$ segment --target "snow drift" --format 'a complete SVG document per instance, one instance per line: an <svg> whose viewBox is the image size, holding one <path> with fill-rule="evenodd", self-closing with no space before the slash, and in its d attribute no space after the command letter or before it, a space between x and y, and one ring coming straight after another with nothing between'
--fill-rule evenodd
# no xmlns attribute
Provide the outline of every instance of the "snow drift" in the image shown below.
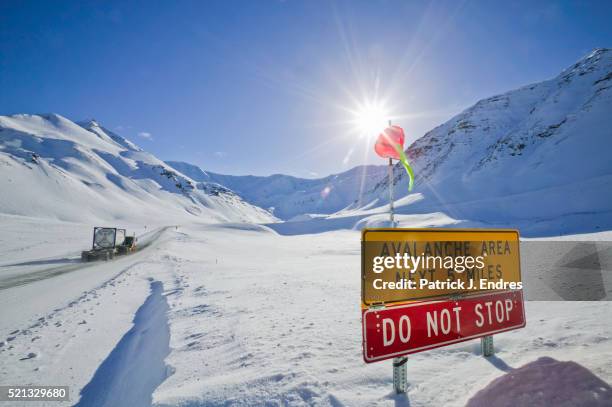
<svg viewBox="0 0 612 407"><path fill-rule="evenodd" d="M526 406L535 407L558 406L580 406L603 407L612 405L612 388L605 382L584 367L574 361L561 362L549 357L542 357L517 369L511 370L503 376L494 380L468 401L466 407L486 407L490 406L505 407L515 407Z"/></svg>

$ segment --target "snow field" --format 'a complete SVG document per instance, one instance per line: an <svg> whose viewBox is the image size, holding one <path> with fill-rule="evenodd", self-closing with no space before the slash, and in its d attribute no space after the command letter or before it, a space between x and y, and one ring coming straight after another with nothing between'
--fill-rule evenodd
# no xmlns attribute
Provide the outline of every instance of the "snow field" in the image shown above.
<svg viewBox="0 0 612 407"><path fill-rule="evenodd" d="M249 225L193 225L168 228L142 252L110 262L0 291L3 310L9 309L14 316L1 319L0 383L69 384L73 404L83 390L84 397L100 391L100 374L107 369L126 378L122 387L110 386L118 394L130 387L157 406L283 405L389 406L408 401L411 406L462 406L493 379L543 356L577 362L608 383L612 380L612 326L607 322L612 309L611 302L526 302L527 328L495 336L496 357L485 359L480 354L477 340L410 356L408 364L409 389L406 397L392 394L391 361L365 365L361 353L359 232L337 231L313 235L281 236L265 227ZM168 306L167 321L155 316L150 329L157 333L167 322L169 329L169 349L163 365L143 362L139 346L130 345L146 328L138 314L153 315L145 303L150 302L152 281L163 284L162 296ZM150 395L150 386L132 380L133 374L112 360L117 353L134 362L136 372L150 371L151 376L170 374ZM152 344L144 333L142 349L156 349L149 359L156 362L165 347ZM20 307L23 297L38 298L38 308Z"/></svg>

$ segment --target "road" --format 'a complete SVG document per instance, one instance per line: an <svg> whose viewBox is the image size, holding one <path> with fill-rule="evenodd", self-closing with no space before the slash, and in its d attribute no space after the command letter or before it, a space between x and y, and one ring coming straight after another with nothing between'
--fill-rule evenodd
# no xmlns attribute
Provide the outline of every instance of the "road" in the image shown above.
<svg viewBox="0 0 612 407"><path fill-rule="evenodd" d="M16 287L51 278L76 271L94 267L100 264L96 262L87 263L80 260L80 256L75 255L74 257L62 257L41 259L5 265L1 266L4 268L16 268L7 276L0 275L0 291ZM149 246L157 241L170 226L160 227L152 231L138 237L138 254L144 253ZM110 262L121 261L122 257L118 257ZM43 266L42 269L36 267Z"/></svg>

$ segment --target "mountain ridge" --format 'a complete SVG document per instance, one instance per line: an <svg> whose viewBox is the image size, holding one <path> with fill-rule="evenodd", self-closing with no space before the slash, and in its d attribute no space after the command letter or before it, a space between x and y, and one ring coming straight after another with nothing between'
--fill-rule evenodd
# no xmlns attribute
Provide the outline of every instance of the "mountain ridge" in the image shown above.
<svg viewBox="0 0 612 407"><path fill-rule="evenodd" d="M522 225L527 234L558 234L612 228L612 162L609 158L612 147L612 128L609 124L612 110L612 49L599 48L560 72L558 76L483 99L426 133L405 149L417 176L414 192L408 194L406 173L397 164L393 171L396 211L399 215L443 213L458 222L502 226ZM197 213L220 204L223 208L240 207L255 221L276 221L269 211L282 219L296 221L334 219L334 224L346 226L339 218L352 219L353 227L368 225L367 217L388 211L388 180L385 166L357 166L347 171L316 179L306 179L280 174L268 176L238 176L218 174L184 162L159 160L128 140L106 129L94 120L75 123L56 114L26 115L0 116L0 165L9 169L15 160L32 169L32 165L78 177L90 189L100 188L100 183L86 183L86 179L102 171L106 180L127 192L144 190L159 200L179 198L182 211ZM221 221L242 217L233 208L233 216L211 216ZM7 213L20 213L18 201ZM6 202L0 201L2 211L6 211ZM10 187L3 178L3 187Z"/></svg>
<svg viewBox="0 0 612 407"><path fill-rule="evenodd" d="M305 214L330 214L336 212L356 203L359 199L359 191L370 188L383 177L387 174L386 166L364 165L354 167L346 171L320 178L312 179L301 178L289 175L279 174L264 176L245 175L241 176L219 174L201 169L198 165L177 161L166 161L166 163L198 181L205 181L214 182L226 186L249 202L260 207L271 210L277 216L286 220Z"/></svg>
<svg viewBox="0 0 612 407"><path fill-rule="evenodd" d="M417 177L413 194L422 198L397 207L397 213L427 213L442 211L460 219L504 226L523 225L526 232L537 229L535 223L545 219L551 234L591 231L612 227L612 162L608 153L612 148L612 130L610 123L612 108L612 49L599 47L549 80L534 83L481 100L425 134L409 146L406 151ZM388 180L383 179L365 194L365 200L381 205L388 203ZM394 169L395 197L407 197L407 175L397 165ZM354 207L349 212L354 214L360 208Z"/></svg>
<svg viewBox="0 0 612 407"><path fill-rule="evenodd" d="M58 114L19 114L10 116L0 116L0 164L3 174L0 183L2 190L12 192L10 199L0 199L0 212L15 215L53 217L63 220L89 222L93 221L124 220L143 222L162 219L174 223L180 219L207 222L229 221L274 222L275 218L267 212L244 201L228 189L214 183L196 182L121 136L107 130L93 120L76 123Z"/></svg>

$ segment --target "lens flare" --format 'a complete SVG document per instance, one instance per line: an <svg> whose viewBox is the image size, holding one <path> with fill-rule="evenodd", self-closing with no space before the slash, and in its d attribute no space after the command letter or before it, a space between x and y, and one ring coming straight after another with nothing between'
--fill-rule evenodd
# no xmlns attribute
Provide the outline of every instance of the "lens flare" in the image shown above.
<svg viewBox="0 0 612 407"><path fill-rule="evenodd" d="M323 188L323 189L320 193L320 195L322 199L326 199L327 197L330 193L332 189L330 186L327 186Z"/></svg>
<svg viewBox="0 0 612 407"><path fill-rule="evenodd" d="M378 136L388 125L390 117L386 105L381 101L367 101L364 103L359 105L355 110L351 111L353 118L352 123L361 136L364 136L369 138Z"/></svg>

